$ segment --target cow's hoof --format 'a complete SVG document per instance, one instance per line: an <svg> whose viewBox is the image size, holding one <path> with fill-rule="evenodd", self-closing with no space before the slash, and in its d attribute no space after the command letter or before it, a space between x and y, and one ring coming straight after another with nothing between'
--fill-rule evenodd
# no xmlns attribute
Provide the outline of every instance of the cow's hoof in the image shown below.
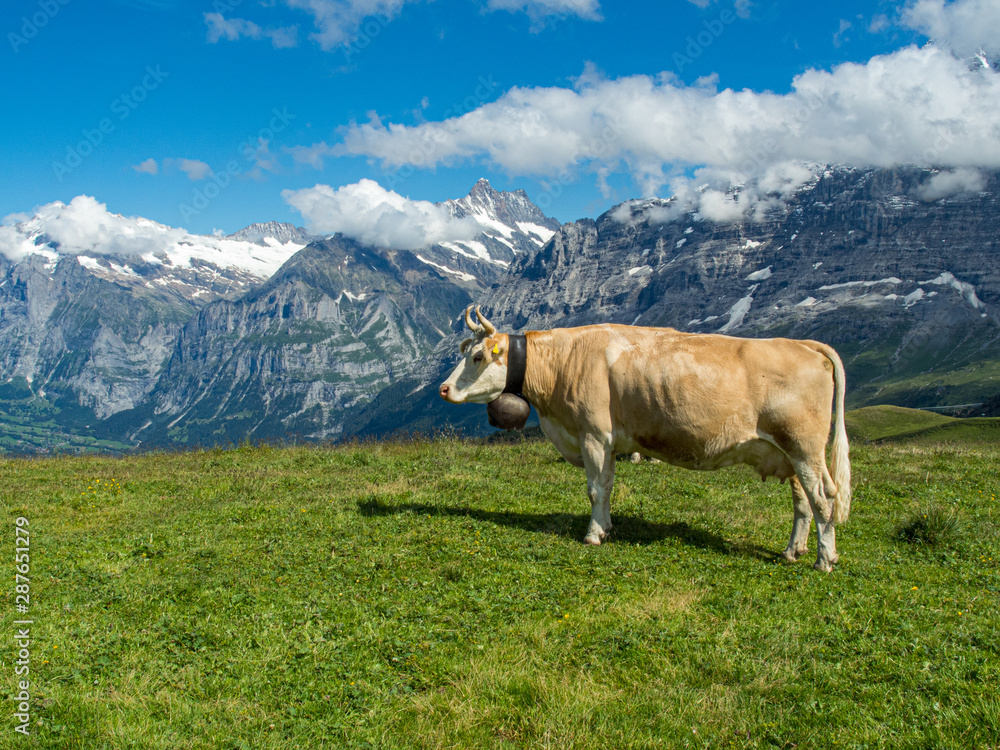
<svg viewBox="0 0 1000 750"><path fill-rule="evenodd" d="M833 568L833 564L827 561L817 560L813 567L815 570L823 572L832 572Z"/></svg>
<svg viewBox="0 0 1000 750"><path fill-rule="evenodd" d="M584 540L584 544L595 546L601 546L601 537L597 536L588 535Z"/></svg>
<svg viewBox="0 0 1000 750"><path fill-rule="evenodd" d="M808 550L804 549L798 549L789 547L782 553L782 557L789 562L795 562Z"/></svg>

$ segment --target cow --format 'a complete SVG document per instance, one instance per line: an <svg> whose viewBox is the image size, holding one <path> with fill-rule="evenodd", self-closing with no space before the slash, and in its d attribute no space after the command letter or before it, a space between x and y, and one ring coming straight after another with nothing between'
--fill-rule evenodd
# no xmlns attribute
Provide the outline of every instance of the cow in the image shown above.
<svg viewBox="0 0 1000 750"><path fill-rule="evenodd" d="M592 512L584 543L598 546L611 529L610 503L617 453L638 453L694 470L713 470L741 463L752 466L764 481L771 476L790 483L794 513L791 537L782 557L793 562L807 551L811 518L816 520L817 542L816 570L831 571L838 560L834 527L848 520L851 498L849 447L844 423L845 377L842 360L831 346L812 340L751 339L715 334L686 333L674 329L605 324L512 334L499 333L476 305L474 322L471 306L465 310L465 322L475 336L460 343L461 361L439 388L439 396L449 403L489 403L504 393L519 393L535 408L543 432L570 464L585 469ZM826 454L832 419L835 423L829 469Z"/></svg>

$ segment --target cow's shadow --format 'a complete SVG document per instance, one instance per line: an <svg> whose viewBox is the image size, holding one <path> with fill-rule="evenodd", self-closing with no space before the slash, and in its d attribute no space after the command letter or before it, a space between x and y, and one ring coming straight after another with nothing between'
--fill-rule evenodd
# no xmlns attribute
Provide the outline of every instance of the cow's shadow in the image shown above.
<svg viewBox="0 0 1000 750"><path fill-rule="evenodd" d="M590 516L565 513L538 514L490 511L470 508L419 503L399 503L387 504L376 498L370 498L357 502L360 515L367 517L388 516L405 514L432 515L468 518L536 533L547 534L582 541L589 524ZM708 530L698 528L683 521L664 523L647 520L637 516L613 514L614 526L608 540L613 545L616 541L640 545L657 543L669 539L676 539L689 546L738 557L748 557L770 562L781 560L780 554L759 545L746 541L730 541Z"/></svg>

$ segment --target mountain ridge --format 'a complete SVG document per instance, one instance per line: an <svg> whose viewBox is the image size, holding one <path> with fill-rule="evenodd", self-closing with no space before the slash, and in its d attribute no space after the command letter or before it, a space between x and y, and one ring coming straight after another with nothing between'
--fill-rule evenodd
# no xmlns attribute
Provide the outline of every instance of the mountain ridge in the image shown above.
<svg viewBox="0 0 1000 750"><path fill-rule="evenodd" d="M436 396L436 385L457 358L457 344L466 334L461 314L468 304L479 303L502 331L608 322L664 326L705 333L815 338L835 345L847 364L851 406L885 402L911 407L975 402L1000 392L1000 170L968 174L918 167L867 169L805 164L784 181L750 182L716 191L707 184L695 195L627 200L598 217L561 225L543 214L522 191L500 192L481 179L465 197L442 203L455 217L477 220L479 237L413 250L370 247L341 235L313 237L269 275L234 293L218 267L192 259L189 271L220 285L216 295L184 295L154 280L159 267L139 254L33 254L16 261L0 253L0 372L12 395L7 417L0 397L0 419L25 419L33 396L43 401L59 434L94 435L119 446L168 447L234 443L246 439L333 439L433 430L450 424L476 433L487 430L482 410L447 406ZM237 232L252 255L304 235L290 223L262 222Z"/></svg>

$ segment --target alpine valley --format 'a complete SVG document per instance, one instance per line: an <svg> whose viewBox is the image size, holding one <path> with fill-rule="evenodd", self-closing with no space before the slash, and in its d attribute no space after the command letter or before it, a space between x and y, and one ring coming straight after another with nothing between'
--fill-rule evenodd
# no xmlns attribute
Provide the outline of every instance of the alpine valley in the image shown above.
<svg viewBox="0 0 1000 750"><path fill-rule="evenodd" d="M559 226L521 192L498 192L482 179L466 197L441 204L455 217L475 220L479 236L412 250L368 246L341 235L313 236L288 224L255 224L230 236L210 237L109 213L91 197L47 205L0 228L0 448L9 453L205 446L260 440L324 440L438 429L450 425L473 431L487 431L485 408L449 406L436 397L437 383L456 360L465 307L476 302L504 332L609 322L744 336L814 338L836 346L847 366L849 408L879 403L924 407L981 403L1000 392L1000 172L983 171L968 179L931 168L858 169L802 164L792 178L734 186L723 197L725 211L705 211L706 203L677 197L624 202L601 216Z"/></svg>

